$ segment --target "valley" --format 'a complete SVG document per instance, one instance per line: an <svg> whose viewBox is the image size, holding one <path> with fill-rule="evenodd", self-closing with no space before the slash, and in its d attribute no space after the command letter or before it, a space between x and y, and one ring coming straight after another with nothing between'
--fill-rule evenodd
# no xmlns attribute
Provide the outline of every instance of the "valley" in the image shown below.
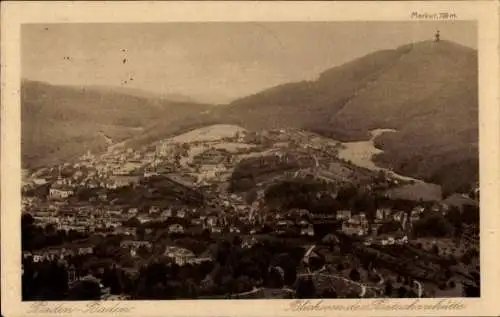
<svg viewBox="0 0 500 317"><path fill-rule="evenodd" d="M375 22L266 22L218 23L117 24L25 25L21 88L21 261L22 299L26 301L75 300L120 300L373 298L481 297L480 263L480 229L478 51L472 43L477 25L466 30L448 22L442 36L427 23ZM470 39L460 39L462 29Z"/></svg>

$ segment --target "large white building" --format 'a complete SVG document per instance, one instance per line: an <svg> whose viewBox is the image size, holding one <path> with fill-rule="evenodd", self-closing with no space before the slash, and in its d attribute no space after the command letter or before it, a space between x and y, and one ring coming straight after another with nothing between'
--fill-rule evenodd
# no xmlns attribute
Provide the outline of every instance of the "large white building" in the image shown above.
<svg viewBox="0 0 500 317"><path fill-rule="evenodd" d="M49 191L49 195L51 199L66 199L71 196L74 192L72 188L66 185L65 185L56 184L51 187Z"/></svg>

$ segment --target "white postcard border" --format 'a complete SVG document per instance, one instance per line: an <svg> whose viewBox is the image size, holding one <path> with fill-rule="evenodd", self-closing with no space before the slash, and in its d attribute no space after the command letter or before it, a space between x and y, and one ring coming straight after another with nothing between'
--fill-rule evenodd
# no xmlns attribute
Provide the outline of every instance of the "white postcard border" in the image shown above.
<svg viewBox="0 0 500 317"><path fill-rule="evenodd" d="M497 315L500 311L496 294L499 285L499 240L500 208L499 191L500 168L499 98L498 11L498 1L418 2L204 2L83 2L2 2L2 114L1 200L2 302L2 312L5 316L100 315L113 314L151 316L297 316L356 315L391 316L414 315L424 316L435 315L444 316ZM20 240L20 98L20 24L25 23L66 23L125 22L130 23L196 21L394 21L412 20L412 12L431 14L445 12L456 14L456 20L475 20L479 22L478 33L480 125L481 247L481 299L447 299L461 305L461 309L439 309L439 299L423 299L404 310L396 304L409 305L415 300L409 299L391 299L386 302L393 304L392 308L382 309L375 307L372 299L310 301L318 308L304 311L290 309L292 300L258 300L140 301L92 303L84 302L51 302L46 304L52 311L44 314L39 310L34 313L33 303L20 302L20 261L21 257ZM434 304L436 308L420 306Z"/></svg>

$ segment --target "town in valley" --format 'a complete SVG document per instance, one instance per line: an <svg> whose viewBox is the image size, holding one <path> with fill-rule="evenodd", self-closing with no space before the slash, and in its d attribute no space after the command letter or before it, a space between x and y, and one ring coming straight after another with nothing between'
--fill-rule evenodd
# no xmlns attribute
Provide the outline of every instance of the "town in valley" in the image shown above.
<svg viewBox="0 0 500 317"><path fill-rule="evenodd" d="M97 156L89 152L75 161L38 169L24 179L22 221L24 274L41 271L38 277L22 282L29 283L23 290L26 299L63 299L67 296L92 296L96 299L241 298L302 298L445 297L472 296L479 290L478 255L478 190L474 189L468 194L454 193L442 200L440 186L401 177L389 171L365 168L339 157L346 145L305 131L284 129L259 132L251 132L230 125L214 125L136 149L122 146L110 146L107 152ZM95 290L75 288L79 281L95 282ZM46 294L41 291L48 285L52 287Z"/></svg>
<svg viewBox="0 0 500 317"><path fill-rule="evenodd" d="M298 23L240 24L208 23L116 25L23 25L23 77L21 85L21 135L22 197L20 219L22 247L22 301L239 299L430 298L480 297L480 211L476 32L472 21L449 25L436 21L423 23Z"/></svg>

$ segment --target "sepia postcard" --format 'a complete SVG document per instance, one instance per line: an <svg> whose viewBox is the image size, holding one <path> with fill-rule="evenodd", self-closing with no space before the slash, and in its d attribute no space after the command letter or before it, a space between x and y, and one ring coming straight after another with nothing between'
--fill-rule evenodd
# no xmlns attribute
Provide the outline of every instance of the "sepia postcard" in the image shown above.
<svg viewBox="0 0 500 317"><path fill-rule="evenodd" d="M2 2L1 294L2 316L13 316L449 316L499 316L498 291L500 287L499 243L500 209L499 5L497 1L417 2L26 2Z"/></svg>

